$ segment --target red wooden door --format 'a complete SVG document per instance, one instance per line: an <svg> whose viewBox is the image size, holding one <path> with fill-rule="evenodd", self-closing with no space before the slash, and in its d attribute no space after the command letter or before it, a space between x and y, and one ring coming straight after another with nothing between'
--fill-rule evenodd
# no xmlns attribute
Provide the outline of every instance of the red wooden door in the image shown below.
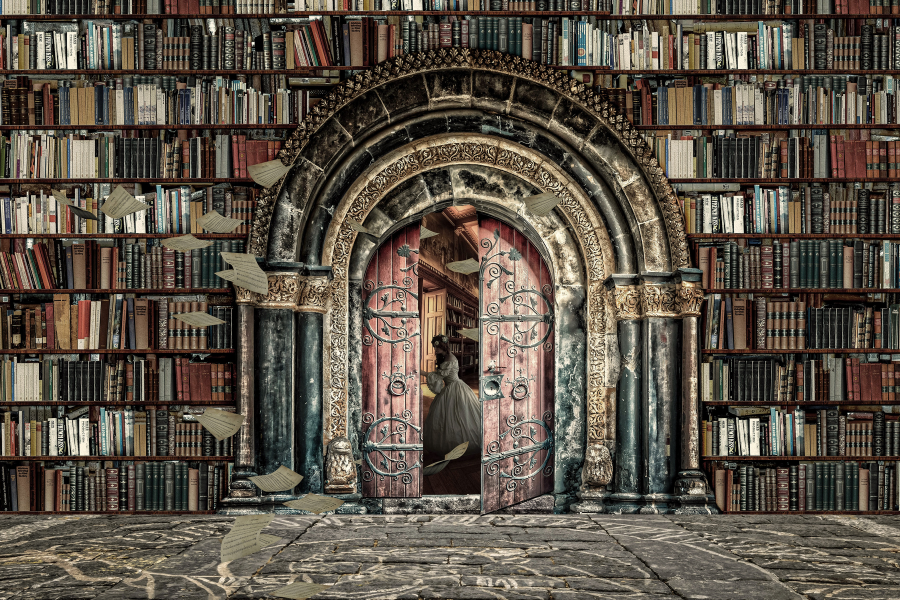
<svg viewBox="0 0 900 600"><path fill-rule="evenodd" d="M367 268L363 287L362 382L363 463L362 468L363 491L366 497L417 497L421 496L422 419L419 380L420 349L421 345L417 266L419 254L420 224L416 223L399 231L380 247Z"/></svg>
<svg viewBox="0 0 900 600"><path fill-rule="evenodd" d="M534 246L519 232L498 220L483 218L480 223L480 247L479 300L481 368L480 393L483 415L482 480L482 513L491 512L551 492L553 488L554 355L554 316L553 285L548 269Z"/></svg>

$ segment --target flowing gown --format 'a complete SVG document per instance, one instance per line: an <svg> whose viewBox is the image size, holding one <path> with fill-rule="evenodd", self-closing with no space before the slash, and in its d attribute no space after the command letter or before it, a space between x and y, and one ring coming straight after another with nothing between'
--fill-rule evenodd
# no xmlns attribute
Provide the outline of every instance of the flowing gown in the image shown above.
<svg viewBox="0 0 900 600"><path fill-rule="evenodd" d="M437 371L426 374L426 380L430 389L436 394L424 423L423 438L424 447L426 451L442 456L464 442L468 441L467 455L480 454L482 435L482 420L481 403L470 387L458 378L459 366L457 358L451 354L438 366Z"/></svg>

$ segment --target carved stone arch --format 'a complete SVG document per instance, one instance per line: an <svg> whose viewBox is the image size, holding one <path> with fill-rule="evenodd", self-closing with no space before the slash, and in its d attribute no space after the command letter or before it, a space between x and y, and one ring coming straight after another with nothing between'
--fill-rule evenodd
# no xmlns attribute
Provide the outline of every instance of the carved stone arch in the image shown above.
<svg viewBox="0 0 900 600"><path fill-rule="evenodd" d="M482 168L526 181L535 193L550 192L562 199L551 215L537 219L524 208L523 194L501 201L489 197L464 199L482 210L532 220L555 275L572 270L560 262L560 239L571 241L582 269L573 279L581 284L583 309L571 313L584 335L582 361L570 369L584 379L569 388L584 395L586 410L579 435L588 443L557 480L557 492L572 495L580 475L586 487L609 485L617 427L616 394L620 365L633 365L631 359L620 361L623 320L630 320L628 344L635 344L636 321L648 318L672 319L679 308L666 300L673 296L672 273L689 267L684 221L678 202L652 152L630 123L592 90L574 81L564 72L495 51L444 49L394 58L348 80L317 105L287 141L278 157L290 171L260 197L247 249L274 269L286 265L302 270L332 273L330 284L320 277L300 284L297 311L311 315L299 328L323 347L322 365L299 367L306 380L297 386L320 387L303 398L317 398L321 405L319 444L351 434L348 398L352 379L353 349L353 258L402 223L454 203L463 203L463 197L433 189L400 212L385 211L386 199L413 180L425 180L438 170ZM622 311L615 300L632 287L640 291L644 310ZM307 465L314 463L316 451L306 448ZM358 224L363 224L372 235L359 235ZM633 279L610 282L624 272ZM675 351L677 332L667 343ZM312 425L306 425L305 435L312 439ZM592 461L581 474L581 461ZM649 286L637 285L638 274Z"/></svg>

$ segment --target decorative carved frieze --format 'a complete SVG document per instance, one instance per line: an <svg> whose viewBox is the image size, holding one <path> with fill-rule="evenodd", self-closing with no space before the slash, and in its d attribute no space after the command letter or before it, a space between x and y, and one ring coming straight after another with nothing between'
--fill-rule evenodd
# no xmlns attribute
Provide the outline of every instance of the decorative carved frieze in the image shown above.
<svg viewBox="0 0 900 600"><path fill-rule="evenodd" d="M257 294L245 288L238 286L234 286L237 304L253 304L256 300Z"/></svg>
<svg viewBox="0 0 900 600"><path fill-rule="evenodd" d="M704 297L703 290L699 285L692 282L682 282L677 291L678 297L678 307L681 317L697 316L701 316L701 308Z"/></svg>
<svg viewBox="0 0 900 600"><path fill-rule="evenodd" d="M267 272L268 280L268 293L265 297L260 294L253 294L256 298L254 304L261 308L277 308L292 309L296 308L298 295L300 286L298 281L299 277L296 273L290 272Z"/></svg>
<svg viewBox="0 0 900 600"><path fill-rule="evenodd" d="M325 313L327 309L327 304L329 296L329 281L327 277L317 276L313 277L299 277L298 281L299 285L298 303L296 310L303 312L310 312Z"/></svg>
<svg viewBox="0 0 900 600"><path fill-rule="evenodd" d="M642 310L645 317L653 317L674 318L679 316L679 312L676 297L676 286L672 285L656 285L645 283L641 288L641 300Z"/></svg>
<svg viewBox="0 0 900 600"><path fill-rule="evenodd" d="M615 308L615 317L617 321L626 320L634 320L642 318L641 286L635 285L614 286L610 290L613 295Z"/></svg>

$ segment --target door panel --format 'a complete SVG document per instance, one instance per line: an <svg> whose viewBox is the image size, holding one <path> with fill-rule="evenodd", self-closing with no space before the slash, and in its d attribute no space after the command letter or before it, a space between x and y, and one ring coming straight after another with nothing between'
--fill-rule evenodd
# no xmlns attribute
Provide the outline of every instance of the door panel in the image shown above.
<svg viewBox="0 0 900 600"><path fill-rule="evenodd" d="M482 484L482 513L488 513L551 492L553 487L554 367L554 311L553 286L548 269L534 246L514 228L494 219L482 219L480 223L480 241L479 308L482 372L480 386L483 415Z"/></svg>
<svg viewBox="0 0 900 600"><path fill-rule="evenodd" d="M421 496L422 414L419 380L419 371L421 339L418 305L418 264L420 224L416 223L396 233L380 247L367 268L363 289L363 326L362 337L363 457L362 474L364 495L368 497L417 497Z"/></svg>
<svg viewBox="0 0 900 600"><path fill-rule="evenodd" d="M421 345L423 349L422 374L435 371L436 353L430 342L435 335L444 334L446 330L445 324L447 291L443 289L438 291L423 293L423 332Z"/></svg>

